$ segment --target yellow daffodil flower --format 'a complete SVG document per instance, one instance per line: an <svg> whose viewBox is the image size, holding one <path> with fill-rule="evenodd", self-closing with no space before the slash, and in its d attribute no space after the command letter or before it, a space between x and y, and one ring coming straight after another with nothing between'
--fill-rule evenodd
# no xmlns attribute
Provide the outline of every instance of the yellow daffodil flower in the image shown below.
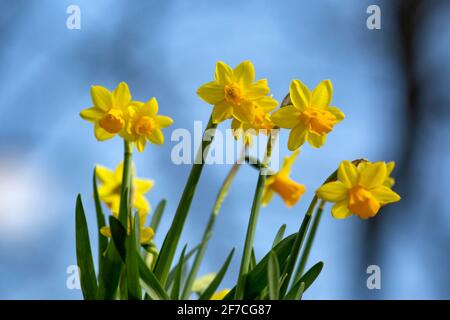
<svg viewBox="0 0 450 320"><path fill-rule="evenodd" d="M394 163L377 162L373 163L367 162L360 163L357 167L349 161L343 161L338 168L337 181L327 183L321 186L316 192L317 196L323 200L336 203L332 209L332 216L338 219L342 219L354 214L363 219L375 216L381 207L392 202L396 202L400 200L400 196L390 188L394 182L389 176L394 168Z"/></svg>
<svg viewBox="0 0 450 320"><path fill-rule="evenodd" d="M155 97L145 103L136 101L132 102L128 109L129 119L125 138L129 141L135 142L138 151L143 153L147 141L156 144L164 144L164 136L161 129L165 128L171 125L173 121L170 117L166 116L158 115L158 103Z"/></svg>
<svg viewBox="0 0 450 320"><path fill-rule="evenodd" d="M127 109L131 101L131 94L127 84L124 82L120 82L113 92L101 86L96 85L91 87L91 96L94 106L80 112L80 116L87 121L94 123L94 132L97 139L101 141L111 139L117 134L123 133L122 132L125 127L127 115Z"/></svg>
<svg viewBox="0 0 450 320"><path fill-rule="evenodd" d="M117 217L120 209L120 203L123 168L123 162L121 162L114 171L102 166L96 166L96 175L100 182L98 190L100 198L110 209L112 211L113 215ZM145 179L135 178L133 172L132 191L131 195L132 199L132 206L141 214L146 214L150 212L150 205L144 195L153 187L155 181Z"/></svg>
<svg viewBox="0 0 450 320"><path fill-rule="evenodd" d="M279 127L291 129L288 142L288 149L292 151L298 149L306 140L314 147L319 148L325 143L327 134L332 131L333 127L345 118L344 113L335 107L330 107L333 92L332 83L328 80L322 81L312 92L299 80L293 80L290 85L290 98L293 104L279 109L273 113L272 119Z"/></svg>
<svg viewBox="0 0 450 320"><path fill-rule="evenodd" d="M153 228L144 226L146 220L147 214L143 215L139 214L140 224L140 243L143 244L149 243L153 238L154 236L154 232ZM109 226L105 226L100 229L100 232L103 236L111 238L112 237L111 230ZM131 226L133 222L132 220L128 225L128 234L130 233L131 227Z"/></svg>
<svg viewBox="0 0 450 320"><path fill-rule="evenodd" d="M253 123L256 115L254 104L257 103L270 92L266 78L255 82L255 72L254 67L251 61L244 61L234 69L223 62L217 62L215 73L215 80L207 83L200 87L197 92L201 99L210 104L214 105L212 116L213 123L219 123L227 119L232 117L242 122Z"/></svg>
<svg viewBox="0 0 450 320"><path fill-rule="evenodd" d="M244 144L252 145L252 135L257 135L260 133L268 134L271 129L275 126L270 117L270 112L274 110L277 107L278 103L276 100L271 97L265 97L260 99L257 104L254 104L255 112L255 117L253 123L242 122L234 118L230 126L233 130L233 134L236 139L242 138Z"/></svg>
<svg viewBox="0 0 450 320"><path fill-rule="evenodd" d="M284 201L287 206L290 207L294 206L300 199L305 192L305 186L295 181L290 178L290 174L292 166L296 159L300 151L299 148L289 156L285 158L280 171L271 176L267 178L264 188L262 199L263 206L266 206L271 200L273 196L274 192L278 193Z"/></svg>
<svg viewBox="0 0 450 320"><path fill-rule="evenodd" d="M230 291L230 289L224 289L222 290L217 292L213 294L210 298L210 300L223 300L223 299Z"/></svg>

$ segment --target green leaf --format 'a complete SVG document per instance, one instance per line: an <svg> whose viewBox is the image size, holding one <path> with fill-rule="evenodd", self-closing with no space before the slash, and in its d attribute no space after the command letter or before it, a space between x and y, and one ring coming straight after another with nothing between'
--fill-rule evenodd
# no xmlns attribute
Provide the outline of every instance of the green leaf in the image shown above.
<svg viewBox="0 0 450 320"><path fill-rule="evenodd" d="M154 270L156 276L161 282L164 285L167 279L178 244L181 234L183 230L197 185L201 175L204 163L203 158L206 157L207 151L209 146L213 140L214 136L215 135L210 133L217 127L217 124L213 124L211 117L205 130L209 135L209 139L202 139L202 144L195 160L203 160L201 161L195 161L193 165L187 181L170 228L165 238L158 257Z"/></svg>
<svg viewBox="0 0 450 320"><path fill-rule="evenodd" d="M159 226L161 219L163 215L166 204L166 199L162 199L158 204L153 214L150 225L150 227L154 230L155 234Z"/></svg>
<svg viewBox="0 0 450 320"><path fill-rule="evenodd" d="M130 209L129 206L128 201L122 201L122 197L125 196L126 199L129 199L130 195L130 189L126 187L125 188L124 193L121 198L120 206L119 211L119 220L122 225L125 229L129 229L128 226L128 222L130 214L129 213Z"/></svg>
<svg viewBox="0 0 450 320"><path fill-rule="evenodd" d="M117 250L117 251L124 262L126 261L126 242L127 234L124 227L123 226L119 220L113 216L109 216L109 223L111 231L112 239Z"/></svg>
<svg viewBox="0 0 450 320"><path fill-rule="evenodd" d="M108 300L115 299L116 294L121 274L122 264L123 266L122 260L115 246L113 241L109 241L104 258L102 269L100 269L99 283L98 298L102 300Z"/></svg>
<svg viewBox="0 0 450 320"><path fill-rule="evenodd" d="M273 251L269 251L268 270L267 268L269 295L270 300L278 300L279 298L280 280L280 271L279 264L276 253Z"/></svg>
<svg viewBox="0 0 450 320"><path fill-rule="evenodd" d="M100 229L106 225L105 218L99 196L97 184L96 170L94 167L93 180L93 184L94 198L96 213L97 222L98 244L98 256L99 270L103 269L102 268L104 257L108 244L108 239L100 233Z"/></svg>
<svg viewBox="0 0 450 320"><path fill-rule="evenodd" d="M175 277L171 293L171 299L174 300L178 300L179 298L180 291L182 279L183 270L184 266L184 261L187 244L186 244L183 249L178 263L175 275Z"/></svg>
<svg viewBox="0 0 450 320"><path fill-rule="evenodd" d="M133 300L142 300L142 292L139 283L139 272L137 259L139 254L138 249L140 245L140 233L139 235L140 226L139 215L135 213L134 222L134 226L132 226L130 235L126 239L126 263L127 285L128 299Z"/></svg>
<svg viewBox="0 0 450 320"><path fill-rule="evenodd" d="M282 240L285 233L286 228L286 224L283 224L279 229L274 239L272 246L272 248L274 247Z"/></svg>
<svg viewBox="0 0 450 320"><path fill-rule="evenodd" d="M138 256L138 265L140 277L140 283L142 287L146 292L151 299L156 300L170 300L167 294L158 280L154 274L147 266L142 257Z"/></svg>
<svg viewBox="0 0 450 320"><path fill-rule="evenodd" d="M211 297L215 292L219 286L228 268L234 253L235 249L233 248L227 258L225 262L218 273L214 279L201 295L199 299L200 300L209 300Z"/></svg>
<svg viewBox="0 0 450 320"><path fill-rule="evenodd" d="M298 282L294 284L292 288L288 293L283 299L284 300L301 300L301 298L305 289L305 283L300 281L298 281Z"/></svg>
<svg viewBox="0 0 450 320"><path fill-rule="evenodd" d="M252 248L250 263L249 267L249 271L251 271L257 264L256 254L255 253L254 248Z"/></svg>
<svg viewBox="0 0 450 320"><path fill-rule="evenodd" d="M169 289L173 284L178 267L178 262L171 270L168 276L165 286L166 290L168 291ZM188 252L185 256L185 266L187 263L192 257L200 248L200 244L199 244Z"/></svg>
<svg viewBox="0 0 450 320"><path fill-rule="evenodd" d="M305 287L304 291L305 291L309 288L319 275L323 269L324 263L321 261L317 263L312 267L300 278L299 282L303 282L305 283Z"/></svg>
<svg viewBox="0 0 450 320"><path fill-rule="evenodd" d="M244 300L252 300L256 298L268 285L267 276L267 272L269 256L269 253L264 256L264 257L256 266L247 276L246 282L246 286L244 292ZM281 270L285 267L291 248L295 240L297 233L294 233L284 239L276 246L272 249L276 254ZM223 300L230 300L234 298L236 287L234 287L227 295Z"/></svg>
<svg viewBox="0 0 450 320"><path fill-rule="evenodd" d="M79 196L78 194L76 202L76 248L77 262L79 270L80 280L82 290L84 298L89 300L96 299L97 293L97 284L91 249L88 228L80 194Z"/></svg>

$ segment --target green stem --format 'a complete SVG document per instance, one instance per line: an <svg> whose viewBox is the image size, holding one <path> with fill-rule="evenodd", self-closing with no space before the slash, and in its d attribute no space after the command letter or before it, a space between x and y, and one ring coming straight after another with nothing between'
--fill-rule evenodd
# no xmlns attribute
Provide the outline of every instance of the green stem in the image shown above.
<svg viewBox="0 0 450 320"><path fill-rule="evenodd" d="M309 231L308 237L305 244L305 247L301 256L299 264L296 272L294 278L294 283L298 282L303 274L305 266L306 266L310 253L315 237L322 215L325 202L324 200L321 200L318 208L313 219L310 232Z"/></svg>
<svg viewBox="0 0 450 320"><path fill-rule="evenodd" d="M122 180L121 196L119 216L119 220L127 231L128 216L130 213L130 200L131 200L129 196L132 192L131 188L132 174L132 145L124 139L124 158ZM121 209L126 207L126 210ZM126 193L128 189L128 194Z"/></svg>
<svg viewBox="0 0 450 320"><path fill-rule="evenodd" d="M261 166L254 196L249 220L243 252L240 268L235 297L236 301L244 298L244 294L246 277L249 270L254 240L261 202L263 191L267 176L267 171L263 175L262 171L268 168L272 151L272 139L277 138L271 134L268 137L265 158Z"/></svg>
<svg viewBox="0 0 450 320"><path fill-rule="evenodd" d="M167 279L168 275L176 250L192 201L204 164L205 152L213 140L214 134L209 130L214 129L218 126L212 122L212 118L210 118L202 140L201 147L197 155L196 160L193 165L187 181L170 228L162 245L155 267L154 272L156 276L160 281L163 287ZM205 134L207 130L211 135L209 139L205 139Z"/></svg>
<svg viewBox="0 0 450 320"><path fill-rule="evenodd" d="M317 195L314 197L310 204L302 222L299 230L296 237L289 256L288 261L284 270L283 274L286 275L280 290L281 291L280 295L283 296L286 294L293 272L297 261L298 256L306 234L311 218L314 209L318 201Z"/></svg>
<svg viewBox="0 0 450 320"><path fill-rule="evenodd" d="M205 253L207 246L208 241L212 232L213 227L217 216L221 208L223 202L227 196L229 192L229 190L242 162L242 160L238 161L233 165L225 179L219 191L206 227L204 231L199 249L196 255L191 269L189 274L182 294L181 299L189 299L191 292L192 286L194 282ZM243 152L243 157L245 157L246 147L244 147Z"/></svg>

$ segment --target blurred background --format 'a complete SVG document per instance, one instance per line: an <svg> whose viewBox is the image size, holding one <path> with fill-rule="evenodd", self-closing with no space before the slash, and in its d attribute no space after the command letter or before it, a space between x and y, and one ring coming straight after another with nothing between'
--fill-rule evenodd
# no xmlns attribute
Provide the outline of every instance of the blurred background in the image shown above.
<svg viewBox="0 0 450 320"><path fill-rule="evenodd" d="M196 96L195 91L203 83L212 80L215 61L222 60L233 66L244 60L252 59L258 78L268 78L274 96L281 100L287 92L290 79L301 79L312 89L321 79L331 79L334 85L333 105L339 106L347 115L346 120L335 128L324 147L318 150L305 146L293 170L293 177L307 186L307 194L293 209L287 209L278 197L261 212L255 246L258 259L268 250L279 226L286 222L289 234L296 231L316 187L345 159L396 160L396 189L403 201L383 209L375 219L364 221L354 217L344 220L334 220L327 205L309 263L325 260L325 267L318 280L304 296L309 299L450 299L450 201L448 196L450 119L450 64L450 2L442 0L382 1L338 0L306 1L181 1L51 1L2 0L0 18L0 240L0 299L81 299L81 291L66 288L67 267L76 264L75 247L74 210L76 193L82 192L91 230L91 239L95 239L95 218L91 184L92 169L96 163L114 168L122 157L122 143L118 138L100 144L94 138L92 126L79 117L79 111L91 105L89 87L96 83L112 89L121 81L127 81L135 98L142 101L156 95L162 113L174 118L175 124L166 131L166 145L159 147L153 145L134 157L139 176L155 179L156 184L148 197L154 208L161 198L167 198L166 214L156 241L162 244L162 234L167 230L191 167L170 162L172 130L178 128L193 130L194 120L207 121L211 108ZM230 287L236 279L257 173L251 168L243 166L222 209L200 273L217 272L232 246L239 250L221 287ZM181 241L193 245L199 241L217 192L231 165L205 166ZM366 268L373 263L381 268L381 290L368 290ZM81 11L81 30L66 28L67 6L77 4ZM381 30L369 30L366 25L368 5L381 7ZM281 134L281 153L286 156L287 131Z"/></svg>

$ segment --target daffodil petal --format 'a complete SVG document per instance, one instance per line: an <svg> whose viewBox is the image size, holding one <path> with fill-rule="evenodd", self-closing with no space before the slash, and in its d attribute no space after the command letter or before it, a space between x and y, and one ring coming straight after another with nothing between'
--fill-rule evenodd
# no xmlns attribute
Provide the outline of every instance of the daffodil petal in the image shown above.
<svg viewBox="0 0 450 320"><path fill-rule="evenodd" d="M252 101L258 106L261 107L264 111L264 112L268 113L276 109L279 104L278 101L273 98L268 96L265 96L260 99Z"/></svg>
<svg viewBox="0 0 450 320"><path fill-rule="evenodd" d="M200 87L197 91L197 93L201 99L208 103L213 105L216 104L224 99L224 86L220 84L216 81L212 81L212 82L207 83Z"/></svg>
<svg viewBox="0 0 450 320"><path fill-rule="evenodd" d="M102 110L107 111L113 106L112 99L112 95L110 91L102 86L94 85L95 86L91 86L91 98L95 106Z"/></svg>
<svg viewBox="0 0 450 320"><path fill-rule="evenodd" d="M233 107L233 117L237 119L242 122L249 123L253 123L255 119L255 108L253 104L251 103L240 103L242 104Z"/></svg>
<svg viewBox="0 0 450 320"><path fill-rule="evenodd" d="M97 123L94 126L94 131L96 139L100 141L104 141L112 138L116 135L111 133L110 133L105 130Z"/></svg>
<svg viewBox="0 0 450 320"><path fill-rule="evenodd" d="M395 162L393 161L391 161L386 164L387 168L387 174L388 176L391 175L391 174L393 171L395 167Z"/></svg>
<svg viewBox="0 0 450 320"><path fill-rule="evenodd" d="M103 236L108 237L112 237L111 231L110 227L106 226L104 226L100 228L100 232Z"/></svg>
<svg viewBox="0 0 450 320"><path fill-rule="evenodd" d="M161 145L162 144L164 143L164 136L161 130L156 128L152 131L152 132L148 138L152 143Z"/></svg>
<svg viewBox="0 0 450 320"><path fill-rule="evenodd" d="M102 184L103 184L114 179L114 172L109 169L103 166L97 165L95 168L95 172L97 177Z"/></svg>
<svg viewBox="0 0 450 320"><path fill-rule="evenodd" d="M215 78L215 79L218 83L222 85L226 85L232 82L233 78L233 71L230 66L229 66L225 63L221 61L220 61L216 63Z"/></svg>
<svg viewBox="0 0 450 320"><path fill-rule="evenodd" d="M145 103L145 104L141 106L141 113L152 117L156 115L158 111L159 107L156 98L153 97Z"/></svg>
<svg viewBox="0 0 450 320"><path fill-rule="evenodd" d="M268 205L271 201L274 195L274 190L268 186L267 182L263 192L261 203L264 207Z"/></svg>
<svg viewBox="0 0 450 320"><path fill-rule="evenodd" d="M326 110L328 111L335 116L336 119L336 123L340 122L345 118L345 114L338 108L336 107L330 107Z"/></svg>
<svg viewBox="0 0 450 320"><path fill-rule="evenodd" d="M154 181L153 180L145 179L135 179L137 178L133 179L133 184L136 189L137 192L141 193L145 193L149 191L154 185Z"/></svg>
<svg viewBox="0 0 450 320"><path fill-rule="evenodd" d="M341 162L339 166L337 176L338 176L338 180L342 182L347 188L350 188L358 184L358 171L355 165L349 161L347 160L346 160Z"/></svg>
<svg viewBox="0 0 450 320"><path fill-rule="evenodd" d="M305 141L307 137L307 131L303 124L301 122L291 130L289 135L288 142L288 148L290 151L294 151L304 144Z"/></svg>
<svg viewBox="0 0 450 320"><path fill-rule="evenodd" d="M288 105L290 106L283 107L275 111L271 116L272 121L278 126L282 128L287 128L291 129L298 125L300 121L300 110L292 105Z"/></svg>
<svg viewBox="0 0 450 320"><path fill-rule="evenodd" d="M160 128L165 128L173 124L173 119L167 116L159 115L157 115L156 118L156 120Z"/></svg>
<svg viewBox="0 0 450 320"><path fill-rule="evenodd" d="M137 193L134 197L133 206L134 207L142 214L147 214L150 210L150 205L146 198L141 193ZM140 221L141 224L143 224L146 222L144 221Z"/></svg>
<svg viewBox="0 0 450 320"><path fill-rule="evenodd" d="M252 100L259 99L265 96L270 93L270 87L269 89L267 79L261 79L255 82L254 82L247 87L246 90L245 94L246 98Z"/></svg>
<svg viewBox="0 0 450 320"><path fill-rule="evenodd" d="M311 105L312 107L321 108L325 108L329 106L331 102L333 90L332 84L330 80L323 80L312 92L311 101Z"/></svg>
<svg viewBox="0 0 450 320"><path fill-rule="evenodd" d="M292 166L297 158L300 152L300 149L296 149L290 156L285 157L283 162L282 167L279 172L281 174L285 174L283 175L289 176L292 168Z"/></svg>
<svg viewBox="0 0 450 320"><path fill-rule="evenodd" d="M311 97L311 93L309 89L307 88L305 84L299 80L293 80L290 85L290 98L294 105L302 111L306 109L309 105L309 104Z"/></svg>
<svg viewBox="0 0 450 320"><path fill-rule="evenodd" d="M147 228L142 228L140 231L140 239L141 243L146 243L152 240L154 236L154 230L150 227L145 227Z"/></svg>
<svg viewBox="0 0 450 320"><path fill-rule="evenodd" d="M214 106L212 114L212 119L213 123L219 123L231 117L232 117L233 111L233 107L225 101L222 101Z"/></svg>
<svg viewBox="0 0 450 320"><path fill-rule="evenodd" d="M131 94L128 86L125 82L121 82L115 89L113 93L114 106L120 108L124 109L128 107L128 106L131 101Z"/></svg>
<svg viewBox="0 0 450 320"><path fill-rule="evenodd" d="M359 184L369 189L373 188L377 186L382 185L387 176L387 170L386 163L382 162L376 162L374 163L367 163L362 169L360 173Z"/></svg>
<svg viewBox="0 0 450 320"><path fill-rule="evenodd" d="M253 64L251 61L245 61L241 63L234 69L233 73L234 77L234 81L244 86L246 86L250 84L254 81L255 77L255 72Z"/></svg>
<svg viewBox="0 0 450 320"><path fill-rule="evenodd" d="M139 152L143 152L145 148L146 144L146 140L144 136L140 137L135 141L136 147Z"/></svg>
<svg viewBox="0 0 450 320"><path fill-rule="evenodd" d="M80 112L80 116L85 120L89 121L94 122L100 119L104 116L105 112L101 109L97 107L92 107L83 110Z"/></svg>
<svg viewBox="0 0 450 320"><path fill-rule="evenodd" d="M400 201L401 197L395 192L390 188L385 186L378 186L370 190L372 194L382 205L394 202Z"/></svg>
<svg viewBox="0 0 450 320"><path fill-rule="evenodd" d="M333 181L335 182L330 182L323 185L316 191L317 196L322 199L326 201L333 202L339 202L346 199L348 195L348 190L347 188L342 182L338 181Z"/></svg>
<svg viewBox="0 0 450 320"><path fill-rule="evenodd" d="M352 215L348 208L348 204L347 200L342 200L344 201L337 202L332 208L331 212L333 217L337 219L344 219Z"/></svg>
<svg viewBox="0 0 450 320"><path fill-rule="evenodd" d="M320 148L321 147L325 144L326 140L326 135L319 135L313 132L309 132L308 134L308 138L307 138L310 145L316 148Z"/></svg>

